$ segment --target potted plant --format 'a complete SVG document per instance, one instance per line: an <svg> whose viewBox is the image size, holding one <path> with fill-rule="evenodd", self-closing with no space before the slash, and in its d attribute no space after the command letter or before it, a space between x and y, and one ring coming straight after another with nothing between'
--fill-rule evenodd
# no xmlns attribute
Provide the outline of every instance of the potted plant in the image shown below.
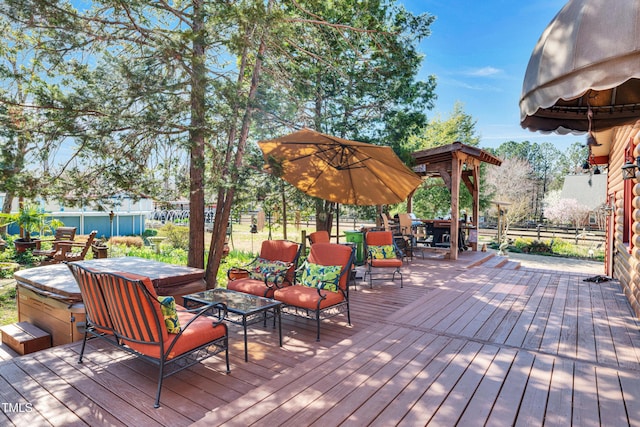
<svg viewBox="0 0 640 427"><path fill-rule="evenodd" d="M42 212L34 205L30 204L24 204L18 213L8 214L0 213L0 226L8 225L16 222L22 230L22 237L14 240L14 245L17 252L23 252L28 249L33 249L37 244L37 240L32 239L31 236L33 233L37 233L41 236L45 235L47 232L52 233L55 228L64 225L60 220L50 218L50 214Z"/></svg>
<svg viewBox="0 0 640 427"><path fill-rule="evenodd" d="M107 258L108 256L108 247L105 240L103 239L97 239L91 246L93 254L93 258L96 259L103 258Z"/></svg>

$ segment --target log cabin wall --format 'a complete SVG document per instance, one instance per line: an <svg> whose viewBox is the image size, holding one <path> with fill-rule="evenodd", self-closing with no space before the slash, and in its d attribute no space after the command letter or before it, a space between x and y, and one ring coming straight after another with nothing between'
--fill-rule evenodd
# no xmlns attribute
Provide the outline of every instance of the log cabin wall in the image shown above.
<svg viewBox="0 0 640 427"><path fill-rule="evenodd" d="M638 135L640 128L640 120L634 124L614 128L611 134L607 189L607 197L613 195L614 205L613 231L608 226L606 252L607 256L612 256L612 270L606 273L618 280L637 317L640 318L640 184L638 178L628 183L623 180L621 168L625 162L625 153L631 154L634 158L640 155L640 139ZM607 259L604 265L608 265Z"/></svg>

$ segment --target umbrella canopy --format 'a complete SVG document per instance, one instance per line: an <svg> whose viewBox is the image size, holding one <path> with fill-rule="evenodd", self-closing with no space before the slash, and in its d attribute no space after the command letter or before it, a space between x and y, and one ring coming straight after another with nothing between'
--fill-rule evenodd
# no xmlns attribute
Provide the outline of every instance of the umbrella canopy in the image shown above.
<svg viewBox="0 0 640 427"><path fill-rule="evenodd" d="M421 178L412 171L398 158L390 147L347 140L324 134L308 129L304 129L276 139L258 142L264 156L267 166L273 174L279 176L309 195L337 203L355 205L377 205L398 203L405 200L422 182Z"/></svg>
<svg viewBox="0 0 640 427"><path fill-rule="evenodd" d="M532 54L525 75L520 106L522 127L535 131L553 131L564 134L574 131L599 131L640 119L640 24L640 3L636 0L570 0L545 29Z"/></svg>

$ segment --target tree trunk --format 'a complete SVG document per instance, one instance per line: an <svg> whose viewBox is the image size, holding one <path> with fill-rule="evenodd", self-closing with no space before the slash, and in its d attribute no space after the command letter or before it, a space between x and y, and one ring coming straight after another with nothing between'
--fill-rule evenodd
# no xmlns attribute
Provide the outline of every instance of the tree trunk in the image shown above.
<svg viewBox="0 0 640 427"><path fill-rule="evenodd" d="M329 232L329 235L331 235L332 228L335 208L335 204L331 202L318 199L316 201L316 230L318 231L323 230Z"/></svg>
<svg viewBox="0 0 640 427"><path fill-rule="evenodd" d="M206 124L205 109L206 102L205 98L206 78L204 20L201 0L193 1L194 9L193 27L194 31L193 52L191 82L192 87L191 94L191 116L190 137L191 145L190 154L189 241L188 266L198 268L204 268L204 233L205 221L204 210L205 206L204 187L204 170L205 128Z"/></svg>
<svg viewBox="0 0 640 427"><path fill-rule="evenodd" d="M205 277L207 288L215 288L217 283L216 277L223 255L226 228L228 224L235 191L235 187L232 185L228 188L220 187L218 194L218 202ZM265 35L262 35L259 47L256 56L249 91L242 121L242 126L234 161L230 174L227 166L223 172L223 176L229 176L231 183L235 184L238 180L238 172L242 164L247 141L252 114L253 102L256 96L262 67L262 59L266 51ZM229 159L235 136L235 125L229 133L227 156ZM239 80L243 80L244 72L244 64L239 71ZM245 64L249 54L245 52L241 62ZM229 165L229 160L224 164Z"/></svg>
<svg viewBox="0 0 640 427"><path fill-rule="evenodd" d="M284 180L281 184L282 209L282 213L283 235L283 239L287 240L287 216L286 197L284 184Z"/></svg>
<svg viewBox="0 0 640 427"><path fill-rule="evenodd" d="M12 202L13 204L14 195L11 193L7 192L3 201L2 209L2 213L10 214L9 213L11 212ZM2 236L6 235L7 228L6 224L5 226L0 227L0 236Z"/></svg>

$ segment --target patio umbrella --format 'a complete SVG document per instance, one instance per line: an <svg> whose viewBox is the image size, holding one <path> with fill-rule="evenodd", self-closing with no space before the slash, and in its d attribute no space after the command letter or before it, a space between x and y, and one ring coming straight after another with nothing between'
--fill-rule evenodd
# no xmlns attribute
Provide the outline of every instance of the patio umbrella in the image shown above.
<svg viewBox="0 0 640 427"><path fill-rule="evenodd" d="M390 147L348 140L324 134L308 129L304 129L279 138L258 142L268 168L275 175L280 177L309 195L333 202L352 205L377 205L398 203L405 200L422 182L421 178L410 169L398 158Z"/></svg>
<svg viewBox="0 0 640 427"><path fill-rule="evenodd" d="M525 75L520 106L522 127L535 131L565 133L587 132L592 133L635 121L640 118L640 27L640 3L636 0L571 0L560 11L544 31L531 56ZM596 145L595 140L588 139L588 145Z"/></svg>

